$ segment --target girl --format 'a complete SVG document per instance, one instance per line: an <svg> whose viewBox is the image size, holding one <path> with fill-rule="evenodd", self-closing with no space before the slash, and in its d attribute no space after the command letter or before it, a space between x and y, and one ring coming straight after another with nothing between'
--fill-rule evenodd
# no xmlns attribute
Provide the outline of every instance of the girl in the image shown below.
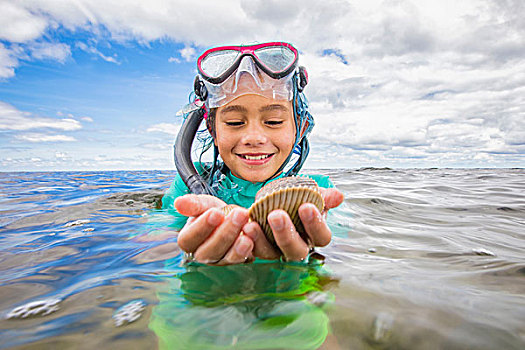
<svg viewBox="0 0 525 350"><path fill-rule="evenodd" d="M307 84L307 75L303 67L298 67L298 52L292 45L280 42L238 47L221 47L208 50L201 55L197 62L199 74L195 82L195 93L197 97L193 104L201 112L206 112L206 126L211 137L209 145L214 148L214 160L209 168L198 163L197 173L204 179L203 184L209 194L190 194L194 179L191 175L186 177L179 167L179 174L163 198L163 208L172 210L177 219L177 226L182 227L177 241L180 248L198 262L221 265L243 263L255 257L266 259L278 259L281 253L272 247L256 222L249 222L247 209L254 201L256 192L268 182L283 177L297 174L308 155L308 135L314 123L302 91ZM326 176L311 176L321 188L325 203L325 210L321 214L313 204L305 203L299 209L299 215L312 244L316 246L325 246L331 241L331 232L325 221L326 211L341 204L343 197ZM275 210L268 215L268 221L273 231L276 242L286 260L299 261L307 257L312 248L300 237L287 213L282 210ZM226 217L219 209L228 204L236 204L242 207L235 209ZM182 140L182 144L191 144L192 140Z"/></svg>

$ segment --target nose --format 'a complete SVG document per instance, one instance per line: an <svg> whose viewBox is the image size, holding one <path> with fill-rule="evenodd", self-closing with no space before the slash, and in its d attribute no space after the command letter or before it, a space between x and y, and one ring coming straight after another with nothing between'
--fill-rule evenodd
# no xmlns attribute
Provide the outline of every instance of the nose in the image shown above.
<svg viewBox="0 0 525 350"><path fill-rule="evenodd" d="M252 123L247 126L243 132L243 136L241 137L241 141L243 145L250 146L259 146L265 144L268 140L267 136L264 131L263 128L256 123Z"/></svg>

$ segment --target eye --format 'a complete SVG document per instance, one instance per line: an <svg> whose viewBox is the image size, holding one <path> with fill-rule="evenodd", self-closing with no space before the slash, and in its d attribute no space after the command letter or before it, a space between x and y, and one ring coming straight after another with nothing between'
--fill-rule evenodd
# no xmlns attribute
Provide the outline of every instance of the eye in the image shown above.
<svg viewBox="0 0 525 350"><path fill-rule="evenodd" d="M224 123L228 126L236 127L237 126L241 126L245 123L242 121L227 121Z"/></svg>
<svg viewBox="0 0 525 350"><path fill-rule="evenodd" d="M265 122L267 125L274 126L278 126L283 124L283 121L281 120L268 120Z"/></svg>

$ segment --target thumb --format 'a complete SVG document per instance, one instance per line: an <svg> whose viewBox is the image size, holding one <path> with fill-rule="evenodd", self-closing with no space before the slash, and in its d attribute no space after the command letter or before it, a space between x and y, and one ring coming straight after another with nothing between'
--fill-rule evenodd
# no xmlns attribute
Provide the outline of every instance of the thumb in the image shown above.
<svg viewBox="0 0 525 350"><path fill-rule="evenodd" d="M181 214L185 216L194 217L199 216L207 210L211 208L220 208L226 205L226 203L216 197L209 195L202 195L189 194L176 198L174 204L176 210Z"/></svg>
<svg viewBox="0 0 525 350"><path fill-rule="evenodd" d="M321 188L321 193L324 199L325 205L325 210L328 210L334 208L338 206L342 203L344 199L344 195L338 189L334 188Z"/></svg>

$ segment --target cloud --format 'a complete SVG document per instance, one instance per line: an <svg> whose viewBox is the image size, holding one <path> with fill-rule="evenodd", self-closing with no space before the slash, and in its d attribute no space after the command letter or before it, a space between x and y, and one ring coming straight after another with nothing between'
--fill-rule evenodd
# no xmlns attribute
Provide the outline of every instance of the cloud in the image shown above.
<svg viewBox="0 0 525 350"><path fill-rule="evenodd" d="M81 123L76 120L69 118L57 119L41 117L33 117L30 113L21 111L9 104L0 101L0 130L10 130L23 131L33 129L40 129L44 128L51 129L56 129L66 131L72 131L81 129L82 127Z"/></svg>
<svg viewBox="0 0 525 350"><path fill-rule="evenodd" d="M71 55L71 50L69 45L61 43L48 43L42 42L32 44L29 48L32 58L39 60L46 59L50 59L55 60L63 64L67 58Z"/></svg>
<svg viewBox="0 0 525 350"><path fill-rule="evenodd" d="M78 42L75 46L85 52L93 54L103 59L104 61L117 64L121 64L120 63L117 59L115 53L114 57L105 55L101 52L95 47L93 46L89 46L83 42Z"/></svg>
<svg viewBox="0 0 525 350"><path fill-rule="evenodd" d="M18 43L30 41L39 38L47 27L49 22L45 17L36 14L18 2L0 1L0 12L3 18L2 23L0 26L0 40L5 40Z"/></svg>
<svg viewBox="0 0 525 350"><path fill-rule="evenodd" d="M182 58L183 58L188 62L192 61L194 58L196 54L195 48L186 46L187 47L185 47L179 51Z"/></svg>
<svg viewBox="0 0 525 350"><path fill-rule="evenodd" d="M15 138L19 140L31 142L35 143L40 142L70 142L75 141L77 140L73 137L65 135L51 135L39 133L29 133L27 134L23 134L15 135Z"/></svg>
<svg viewBox="0 0 525 350"><path fill-rule="evenodd" d="M15 74L15 69L18 67L19 63L18 59L14 56L12 51L7 49L0 41L0 79L5 79L13 77Z"/></svg>
<svg viewBox="0 0 525 350"><path fill-rule="evenodd" d="M72 158L65 152L57 152L59 151L55 152L55 158L62 160L66 160Z"/></svg>
<svg viewBox="0 0 525 350"><path fill-rule="evenodd" d="M170 150L170 152L173 148L173 145L169 143L144 143L139 145L140 148L146 148L152 150L158 151L159 150Z"/></svg>
<svg viewBox="0 0 525 350"><path fill-rule="evenodd" d="M153 41L182 43L184 47L168 62L192 61L203 48L216 45L281 40L291 42L301 51L300 64L307 66L310 79L306 91L316 123L311 139L313 149L322 149L343 165L357 161L365 162L421 159L431 164L442 162L497 161L523 164L525 149L525 107L522 102L525 91L525 21L521 18L525 8L523 1L394 1L372 0L366 2L295 0L230 0L218 2L197 2L187 7L177 2L132 0L124 2L111 2L99 0L59 1L36 1L0 2L0 13L5 14L0 31L0 38L6 42L0 44L0 78L11 79L22 61L48 59L64 62L71 56L71 49L78 48L108 62L119 63L119 58L97 47L100 37L109 42L149 44ZM32 116L0 103L0 130L27 130L35 128L72 127L81 123L71 118L55 119ZM149 127L146 131L175 135L180 125L160 122ZM70 47L53 34L83 32L88 36ZM14 120L3 121L8 116Z"/></svg>
<svg viewBox="0 0 525 350"><path fill-rule="evenodd" d="M178 133L180 129L181 124L161 123L150 126L145 130L148 132L153 132L164 133L169 135L176 136Z"/></svg>

